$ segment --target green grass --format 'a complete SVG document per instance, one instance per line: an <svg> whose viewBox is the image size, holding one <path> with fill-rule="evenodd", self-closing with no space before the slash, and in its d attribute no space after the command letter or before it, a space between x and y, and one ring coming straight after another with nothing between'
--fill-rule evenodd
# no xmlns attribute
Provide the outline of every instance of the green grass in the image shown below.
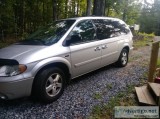
<svg viewBox="0 0 160 119"><path fill-rule="evenodd" d="M146 40L136 40L138 41L134 41L133 45L134 49L137 49L141 47L147 46L150 42Z"/></svg>
<svg viewBox="0 0 160 119"><path fill-rule="evenodd" d="M113 85L112 87L112 84L107 84L106 87L108 89L112 89Z"/></svg>
<svg viewBox="0 0 160 119"><path fill-rule="evenodd" d="M134 40L133 45L135 49L139 49L138 48L146 46L152 43L155 36L154 33L149 34L143 33L140 33L136 34L135 38L136 36L136 40Z"/></svg>
<svg viewBox="0 0 160 119"><path fill-rule="evenodd" d="M129 56L129 61L127 62L131 62L136 60L140 58L142 56L136 56L136 55L133 57L134 56L130 57Z"/></svg>
<svg viewBox="0 0 160 119"><path fill-rule="evenodd" d="M98 100L99 99L103 98L102 97L102 94L98 93L94 93L96 94L93 94L93 98Z"/></svg>
<svg viewBox="0 0 160 119"><path fill-rule="evenodd" d="M134 90L134 86L130 85L129 84L127 91L118 93L116 96L112 97L108 103L103 105L97 105L93 107L91 115L89 118L90 119L109 119L113 117L114 115L114 107L117 106L134 106L138 105L136 100L131 96L129 95L134 95L133 90Z"/></svg>

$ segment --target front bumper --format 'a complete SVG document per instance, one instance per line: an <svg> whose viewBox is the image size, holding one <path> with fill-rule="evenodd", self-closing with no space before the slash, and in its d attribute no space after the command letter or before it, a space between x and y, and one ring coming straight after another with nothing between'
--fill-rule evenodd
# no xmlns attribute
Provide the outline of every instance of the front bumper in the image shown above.
<svg viewBox="0 0 160 119"><path fill-rule="evenodd" d="M33 78L29 78L25 79L21 77L24 77L19 75L18 76L8 77L0 77L0 99L4 99L8 100L9 99L13 99L22 97L29 96L31 93Z"/></svg>

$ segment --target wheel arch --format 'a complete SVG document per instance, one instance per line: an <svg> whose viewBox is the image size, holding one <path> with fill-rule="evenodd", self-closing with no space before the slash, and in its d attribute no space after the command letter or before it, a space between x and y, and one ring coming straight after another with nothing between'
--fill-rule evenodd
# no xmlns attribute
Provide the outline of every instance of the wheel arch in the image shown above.
<svg viewBox="0 0 160 119"><path fill-rule="evenodd" d="M64 71L64 73L70 75L70 71L68 66L64 63L60 62L53 62L55 63L50 63L46 65L45 65L39 69L38 70L35 75L35 77L42 71L45 69L53 67L57 67ZM68 78L69 78L69 77L68 76Z"/></svg>
<svg viewBox="0 0 160 119"><path fill-rule="evenodd" d="M128 52L129 54L129 46L127 45L123 47L121 51L124 49L126 49Z"/></svg>
<svg viewBox="0 0 160 119"><path fill-rule="evenodd" d="M70 80L71 72L71 67L68 61L68 64L67 62L63 60L64 61L60 60L59 61L57 60L51 60L53 61L49 62L44 61L40 62L33 68L32 73L34 73L34 79L32 84L31 95L33 93L33 89L35 82L35 80L39 73L40 73L45 69L52 67L57 67L64 71L64 72L66 76L66 78L67 82L66 80L67 84Z"/></svg>
<svg viewBox="0 0 160 119"><path fill-rule="evenodd" d="M128 52L129 54L130 49L129 44L124 44L123 46L119 48L119 52L118 57L119 58L121 53L123 49L126 49ZM117 58L117 60L118 60L118 59Z"/></svg>
<svg viewBox="0 0 160 119"><path fill-rule="evenodd" d="M33 70L32 68L32 73L34 77L36 76L38 72L45 68L52 66L60 66L58 67L62 68L63 71L63 68L67 70L70 75L71 73L71 66L70 62L66 59L61 57L55 57L53 58L49 58L41 61L36 64L36 66L34 66Z"/></svg>

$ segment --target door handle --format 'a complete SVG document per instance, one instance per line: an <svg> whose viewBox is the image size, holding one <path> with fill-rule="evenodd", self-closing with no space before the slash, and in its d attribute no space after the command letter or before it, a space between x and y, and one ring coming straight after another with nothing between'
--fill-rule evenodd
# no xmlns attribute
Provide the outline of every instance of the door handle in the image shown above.
<svg viewBox="0 0 160 119"><path fill-rule="evenodd" d="M108 46L104 45L103 44L102 49L106 49L107 47Z"/></svg>
<svg viewBox="0 0 160 119"><path fill-rule="evenodd" d="M93 50L98 51L102 48L98 47L97 47Z"/></svg>

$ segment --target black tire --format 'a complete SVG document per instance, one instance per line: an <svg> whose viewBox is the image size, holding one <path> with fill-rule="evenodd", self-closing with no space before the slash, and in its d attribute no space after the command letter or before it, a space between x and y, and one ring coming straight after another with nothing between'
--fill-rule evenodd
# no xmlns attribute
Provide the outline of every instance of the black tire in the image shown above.
<svg viewBox="0 0 160 119"><path fill-rule="evenodd" d="M63 93L66 82L66 78L64 72L59 68L56 67L52 68L48 68L43 70L39 73L37 75L35 78L32 91L33 94L32 95L37 99L45 103L50 103L57 100Z"/></svg>
<svg viewBox="0 0 160 119"><path fill-rule="evenodd" d="M126 49L122 49L121 53L117 62L116 63L117 66L120 67L125 67L127 65L128 61L128 50Z"/></svg>

